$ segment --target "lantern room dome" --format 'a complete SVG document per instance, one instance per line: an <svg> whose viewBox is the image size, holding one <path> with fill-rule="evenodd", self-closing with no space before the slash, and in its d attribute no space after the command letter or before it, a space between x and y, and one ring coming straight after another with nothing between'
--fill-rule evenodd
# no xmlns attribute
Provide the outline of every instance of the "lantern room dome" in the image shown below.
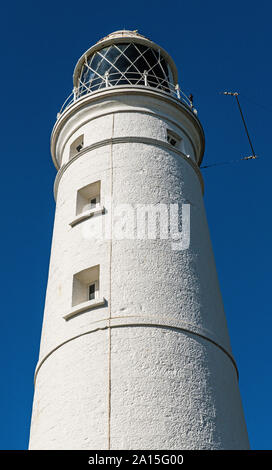
<svg viewBox="0 0 272 470"><path fill-rule="evenodd" d="M78 97L107 87L122 85L143 86L149 86L168 93L172 93L177 83L177 70L174 62L167 52L152 41L135 31L122 30L111 33L100 40L83 54L76 65L73 78Z"/></svg>

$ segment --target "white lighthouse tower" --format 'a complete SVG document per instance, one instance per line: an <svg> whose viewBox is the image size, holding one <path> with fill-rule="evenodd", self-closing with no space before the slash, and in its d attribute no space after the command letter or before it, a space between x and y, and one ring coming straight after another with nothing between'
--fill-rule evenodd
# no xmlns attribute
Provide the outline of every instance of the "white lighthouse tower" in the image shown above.
<svg viewBox="0 0 272 470"><path fill-rule="evenodd" d="M192 102L184 97L179 87L176 67L170 56L158 45L134 31L117 31L100 40L80 58L75 68L73 95L60 112L52 133L51 144L52 157L58 171L55 183L56 210L40 354L35 374L35 389L29 449L247 449L249 445L239 391L237 367L232 354L203 201L203 181L199 168L204 152L204 134ZM169 230L162 229L150 235L148 224L153 217L153 228L159 229L167 221ZM178 206L179 235L172 228Z"/></svg>

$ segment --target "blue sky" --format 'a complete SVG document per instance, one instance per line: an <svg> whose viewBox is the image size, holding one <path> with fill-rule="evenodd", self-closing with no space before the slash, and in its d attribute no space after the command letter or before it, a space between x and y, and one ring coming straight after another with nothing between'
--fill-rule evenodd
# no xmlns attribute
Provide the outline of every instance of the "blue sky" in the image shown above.
<svg viewBox="0 0 272 470"><path fill-rule="evenodd" d="M1 373L1 416L0 449L27 449L33 394L33 376L38 356L54 214L53 184L56 173L49 152L50 135L58 110L72 89L72 76L74 65L81 54L100 38L117 29L137 29L167 50L176 62L181 89L192 94L206 135L206 150L203 164L236 159L251 153L234 98L220 95L220 90L240 91L240 101L259 160L242 162L203 170L205 185L205 203L234 354L240 373L240 387L247 425L252 449L271 449L271 339L271 212L270 175L272 168L270 152L272 103L271 88L271 20L272 8L269 2L229 1L225 3L215 1L173 2L145 1L84 2L56 1L39 2L14 0L1 6L1 131L1 175L1 246L2 330L0 347Z"/></svg>

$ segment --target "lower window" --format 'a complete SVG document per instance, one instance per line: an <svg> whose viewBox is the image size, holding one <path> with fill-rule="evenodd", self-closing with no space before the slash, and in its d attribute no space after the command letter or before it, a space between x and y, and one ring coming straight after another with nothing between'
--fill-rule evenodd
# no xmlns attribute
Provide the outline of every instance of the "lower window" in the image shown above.
<svg viewBox="0 0 272 470"><path fill-rule="evenodd" d="M72 306L75 306L81 303L91 300L97 299L99 296L99 275L100 269L99 265L85 269L77 273L73 277L73 285L72 302Z"/></svg>

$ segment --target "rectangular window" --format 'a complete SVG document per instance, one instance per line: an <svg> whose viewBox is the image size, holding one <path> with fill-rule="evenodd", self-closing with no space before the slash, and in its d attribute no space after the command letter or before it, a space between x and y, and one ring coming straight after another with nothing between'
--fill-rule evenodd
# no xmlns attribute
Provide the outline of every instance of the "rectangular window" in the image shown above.
<svg viewBox="0 0 272 470"><path fill-rule="evenodd" d="M74 141L70 146L70 153L69 157L70 159L72 158L78 153L82 150L84 143L84 135L82 134L74 140Z"/></svg>
<svg viewBox="0 0 272 470"><path fill-rule="evenodd" d="M85 302L96 299L99 297L99 282L100 266L98 265L86 269L76 273L73 277L72 307Z"/></svg>
<svg viewBox="0 0 272 470"><path fill-rule="evenodd" d="M95 208L97 203L97 198L92 198L90 202L90 206L91 208Z"/></svg>
<svg viewBox="0 0 272 470"><path fill-rule="evenodd" d="M174 132L170 130L167 130L167 142L174 147L179 148L180 148L181 138L180 136L179 136Z"/></svg>
<svg viewBox="0 0 272 470"><path fill-rule="evenodd" d="M91 209L95 209L100 203L100 191L101 185L100 181L96 181L96 182L90 184L80 189L77 194L76 211L76 215L78 215L86 211Z"/></svg>
<svg viewBox="0 0 272 470"><path fill-rule="evenodd" d="M176 139L175 139L172 137L168 135L168 141L171 145L176 146L177 142Z"/></svg>
<svg viewBox="0 0 272 470"><path fill-rule="evenodd" d="M105 208L101 204L101 181L96 181L83 187L77 191L76 198L76 208L73 220L69 223L72 227L83 221L99 214L105 214Z"/></svg>
<svg viewBox="0 0 272 470"><path fill-rule="evenodd" d="M72 294L72 304L70 310L62 316L65 320L69 320L71 318L89 310L104 306L106 302L100 291L100 265L96 265L83 270L73 275Z"/></svg>
<svg viewBox="0 0 272 470"><path fill-rule="evenodd" d="M95 286L96 288L95 283L93 283L89 285L89 300L91 300L95 299L95 291L96 289L95 290Z"/></svg>

